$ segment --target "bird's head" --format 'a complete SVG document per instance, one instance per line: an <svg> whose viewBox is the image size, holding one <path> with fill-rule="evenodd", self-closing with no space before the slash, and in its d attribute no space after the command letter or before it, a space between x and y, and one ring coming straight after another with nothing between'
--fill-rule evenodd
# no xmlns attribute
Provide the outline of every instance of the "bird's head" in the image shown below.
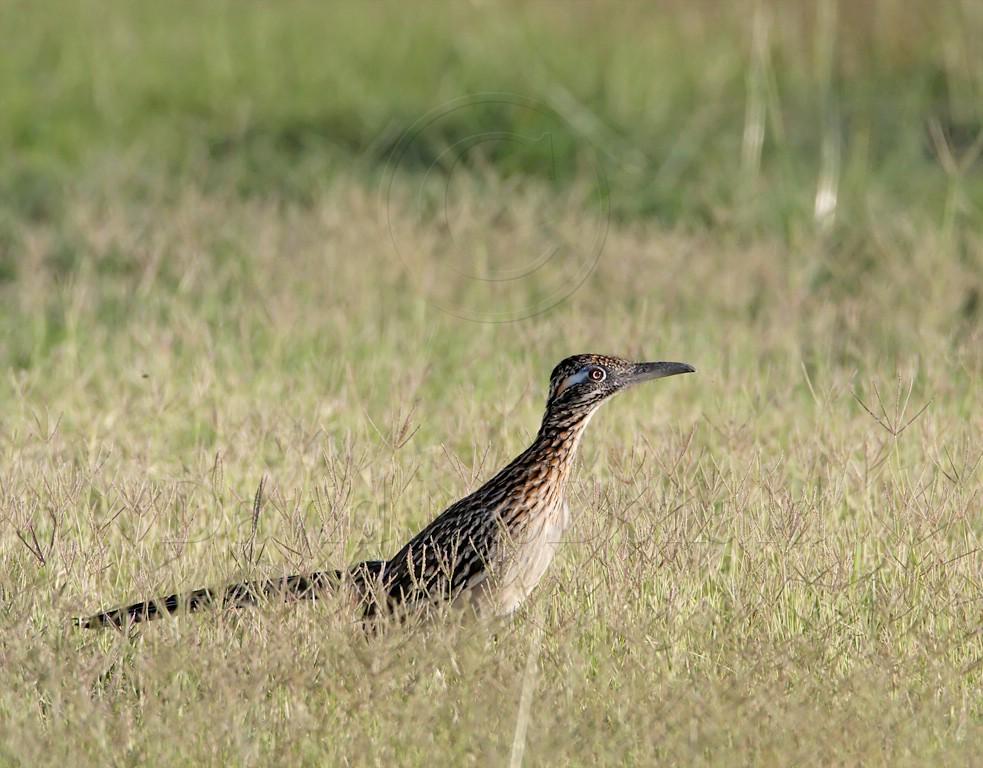
<svg viewBox="0 0 983 768"><path fill-rule="evenodd" d="M590 414L607 398L637 383L695 371L691 365L677 362L634 362L614 357L594 354L582 354L569 357L558 363L551 374L547 408L547 412L560 416L578 416Z"/></svg>

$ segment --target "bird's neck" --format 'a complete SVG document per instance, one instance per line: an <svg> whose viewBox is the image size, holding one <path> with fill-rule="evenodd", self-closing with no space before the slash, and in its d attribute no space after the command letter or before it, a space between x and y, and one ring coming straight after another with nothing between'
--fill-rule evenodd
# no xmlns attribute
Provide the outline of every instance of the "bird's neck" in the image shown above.
<svg viewBox="0 0 983 768"><path fill-rule="evenodd" d="M581 439L595 409L571 413L553 413L548 411L533 443L526 452L530 465L539 465L548 469L554 481L564 485L569 474Z"/></svg>
<svg viewBox="0 0 983 768"><path fill-rule="evenodd" d="M566 485L581 438L593 411L570 414L552 413L548 411L532 444L475 493L487 496L494 501L510 500L511 504L527 502L538 507L543 499L550 499L556 502L562 501Z"/></svg>

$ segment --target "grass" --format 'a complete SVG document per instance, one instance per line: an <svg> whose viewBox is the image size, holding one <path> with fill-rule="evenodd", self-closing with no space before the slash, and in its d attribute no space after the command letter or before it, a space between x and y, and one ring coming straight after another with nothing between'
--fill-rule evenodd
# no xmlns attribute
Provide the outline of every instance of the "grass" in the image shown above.
<svg viewBox="0 0 983 768"><path fill-rule="evenodd" d="M973 2L874 2L856 10L825 0L815 6L794 2L759 3L756 11L671 1L614 11L599 3L579 3L574 10L547 3L430 4L423 10L386 2L353 14L345 7L299 0L287 11L269 4L232 0L161 7L120 2L59 2L56 10L14 0L0 8L6 51L0 70L5 116L0 128L0 176L8 202L34 217L57 210L64 186L108 162L126 162L148 174L193 179L244 194L307 201L339 172L354 167L365 177L376 173L409 125L435 108L471 93L502 92L533 100L545 111L517 110L501 104L453 113L423 132L406 160L425 170L447 145L493 128L524 137L552 136L551 142L496 142L492 162L500 170L562 181L596 154L611 182L612 207L619 218L656 217L669 224L794 231L811 218L820 175L835 168L840 218L861 226L867 207L878 202L941 215L956 188L978 201L983 193L979 178L938 162L949 146L958 161L975 152L983 92L983 58L975 41L983 20Z"/></svg>
<svg viewBox="0 0 983 768"><path fill-rule="evenodd" d="M568 14L493 4L421 15L399 31L380 10L353 17L312 4L184 6L182 13L117 5L101 46L88 43L101 25L85 2L50 13L10 3L0 87L9 114L0 133L0 661L0 764L170 764L505 763L521 744L526 764L976 764L983 741L983 469L980 179L970 127L979 127L980 63L971 45L975 9L952 3L936 14L880 2L871 21L825 5L825 22L790 4L762 5L757 21L672 5L612 18L587 3ZM319 568L387 552L523 448L537 428L549 369L563 355L585 350L690 361L700 372L620 396L592 421L569 493L577 521L545 583L513 622L488 628L467 623L364 638L334 601L157 622L131 638L72 630L68 617L132 598L257 575ZM511 130L530 114L512 106L458 115L393 170L388 152L416 119L448 100L480 90L518 92L553 106L557 175L538 173L540 145L513 143L448 174L449 207L436 208L443 185L420 172L446 146L481 129ZM824 167L839 200L832 218L813 215ZM814 110L824 89L838 103L836 140ZM823 34L837 51L826 87L821 72ZM254 531L252 497L264 477L268 493ZM764 113L761 153L744 132ZM601 155L607 192L588 171ZM609 156L642 158L630 172Z"/></svg>

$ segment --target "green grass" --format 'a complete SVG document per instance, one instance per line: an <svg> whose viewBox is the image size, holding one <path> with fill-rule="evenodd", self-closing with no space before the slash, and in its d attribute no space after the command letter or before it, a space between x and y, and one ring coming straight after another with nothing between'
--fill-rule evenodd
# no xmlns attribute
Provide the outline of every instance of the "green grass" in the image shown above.
<svg viewBox="0 0 983 768"><path fill-rule="evenodd" d="M5 49L0 74L0 558L0 764L504 764L521 738L526 764L878 765L976 764L983 741L983 439L983 266L979 161L946 172L938 152L970 153L981 116L976 7L875 3L868 19L843 9L826 23L794 4L761 6L769 56L752 55L753 18L672 2L647 11L486 4L406 14L388 5L354 14L301 2L161 6L7 3L0 10ZM689 361L700 371L618 397L591 423L569 493L576 523L545 583L511 624L417 628L366 639L336 602L162 621L133 638L72 630L67 618L114 602L260 574L278 575L392 552L416 529L524 448L537 427L551 365L580 350ZM388 158L415 120L455 98L478 91L519 93L555 110L534 114L506 103L465 110L421 136L393 174ZM424 176L445 147L486 130L536 135L554 134L551 174L540 143L514 142ZM839 194L834 218L816 222L812 207L824 166ZM745 125L762 107L766 126L760 156L744 145ZM254 540L251 501L262 477L269 488ZM835 64L823 75L822 42L833 41ZM590 172L600 156L607 187Z"/></svg>
<svg viewBox="0 0 983 768"><path fill-rule="evenodd" d="M546 114L495 105L455 112L423 132L406 160L425 169L447 145L491 128L533 138L550 132L552 142L498 142L493 160L498 169L562 180L596 154L611 182L613 208L622 217L648 216L698 226L710 223L794 231L810 218L826 152L838 177L840 219L862 225L865 208L880 201L941 216L956 188L979 201L983 193L978 174L946 173L929 126L934 123L959 160L969 153L981 120L983 57L974 41L983 24L978 8L967 2L870 3L858 11L832 4L768 3L755 12L671 2L614 11L601 4L430 4L422 10L385 2L356 13L335 4L295 1L287 9L261 2L150 4L75 2L45 6L14 0L0 9L6 49L0 69L5 118L0 125L0 177L5 198L24 214L39 216L57 209L64 185L108 162L208 182L249 195L307 200L340 171L354 166L367 176L378 172L405 130L425 113L467 94L501 91L534 100Z"/></svg>

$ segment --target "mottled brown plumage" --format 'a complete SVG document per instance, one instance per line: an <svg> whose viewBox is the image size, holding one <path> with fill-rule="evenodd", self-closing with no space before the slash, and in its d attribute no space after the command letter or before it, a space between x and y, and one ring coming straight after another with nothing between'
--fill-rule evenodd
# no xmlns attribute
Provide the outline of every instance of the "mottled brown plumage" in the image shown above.
<svg viewBox="0 0 983 768"><path fill-rule="evenodd" d="M445 604L470 607L482 615L507 615L514 611L540 582L571 519L564 492L581 437L594 412L608 397L638 382L694 371L691 366L680 363L636 363L609 356L585 354L565 358L552 371L545 415L533 444L472 494L452 504L387 561L365 561L342 571L326 571L265 581L240 583L215 591L206 589L133 604L77 620L82 627L121 625L183 610L194 611L212 605L239 606L274 597L291 599L311 597L342 584L352 590L367 617Z"/></svg>

